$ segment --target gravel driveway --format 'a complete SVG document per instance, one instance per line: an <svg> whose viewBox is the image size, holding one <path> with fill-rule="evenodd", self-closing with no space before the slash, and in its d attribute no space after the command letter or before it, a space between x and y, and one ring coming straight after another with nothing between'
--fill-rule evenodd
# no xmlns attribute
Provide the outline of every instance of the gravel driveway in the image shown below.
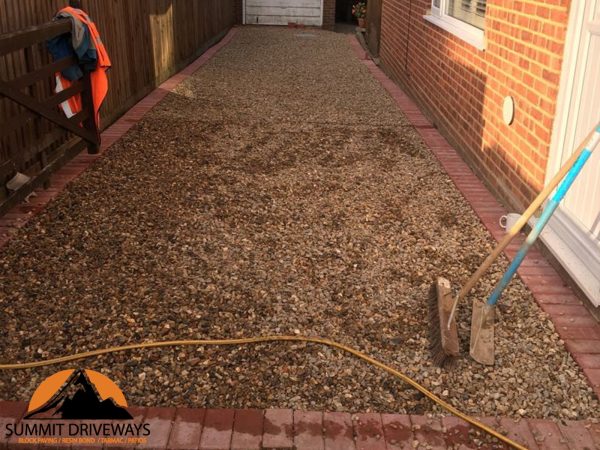
<svg viewBox="0 0 600 450"><path fill-rule="evenodd" d="M243 27L228 47L156 107L102 158L0 252L0 355L5 362L37 360L73 352L147 340L236 337L281 333L325 336L357 347L400 369L469 414L577 418L600 415L598 401L548 320L520 281L513 281L500 308L496 338L497 360L494 368L484 368L465 356L452 371L431 366L428 348L426 296L431 281L443 274L456 286L465 281L492 246L492 239L393 102L352 53L346 36L322 31ZM119 382L131 404L159 406L244 407L423 413L437 411L428 400L385 374L325 347L274 344L226 349L179 348L121 354L85 361L86 367L102 371ZM27 400L39 382L60 367L0 373L0 398ZM463 354L467 354L471 298L459 312ZM507 261L496 265L472 295L485 296Z"/></svg>

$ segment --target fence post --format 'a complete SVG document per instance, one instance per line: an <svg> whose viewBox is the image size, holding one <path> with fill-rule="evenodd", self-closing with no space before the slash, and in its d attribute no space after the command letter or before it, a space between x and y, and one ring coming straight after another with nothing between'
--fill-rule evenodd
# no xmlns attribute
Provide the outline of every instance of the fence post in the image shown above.
<svg viewBox="0 0 600 450"><path fill-rule="evenodd" d="M96 120L96 115L93 102L91 78L90 72L86 72L83 79L84 87L81 96L83 110L88 112L87 118L83 121L84 128L96 136L96 139L94 143L88 141L88 154L97 154L99 151L101 139L100 134Z"/></svg>

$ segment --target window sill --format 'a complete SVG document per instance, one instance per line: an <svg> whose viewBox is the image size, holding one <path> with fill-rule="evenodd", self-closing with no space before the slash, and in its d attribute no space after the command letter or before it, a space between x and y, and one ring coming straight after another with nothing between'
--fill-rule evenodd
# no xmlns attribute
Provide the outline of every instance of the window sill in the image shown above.
<svg viewBox="0 0 600 450"><path fill-rule="evenodd" d="M456 36L460 39L475 47L477 50L485 50L486 47L484 34L483 30L477 28L464 22L458 20L451 17L442 17L428 14L422 17L429 22Z"/></svg>

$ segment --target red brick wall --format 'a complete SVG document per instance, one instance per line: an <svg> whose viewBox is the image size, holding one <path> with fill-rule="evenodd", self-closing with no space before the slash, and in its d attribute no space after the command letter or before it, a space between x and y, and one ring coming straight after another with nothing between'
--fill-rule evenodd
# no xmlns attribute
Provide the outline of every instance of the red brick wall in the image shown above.
<svg viewBox="0 0 600 450"><path fill-rule="evenodd" d="M422 18L430 6L430 0L403 0L384 0L382 21L381 58L385 69L417 100L441 131L463 155L473 168L504 201L514 207L524 207L543 186L554 117L568 14L569 0L488 0L485 29L487 44L486 51L480 51ZM515 120L510 127L502 121L502 102L506 95L514 96L516 106Z"/></svg>
<svg viewBox="0 0 600 450"><path fill-rule="evenodd" d="M333 30L335 23L335 18L336 0L324 0L323 21L323 29Z"/></svg>
<svg viewBox="0 0 600 450"><path fill-rule="evenodd" d="M243 0L234 0L234 1L235 14L236 24L241 25L243 22Z"/></svg>

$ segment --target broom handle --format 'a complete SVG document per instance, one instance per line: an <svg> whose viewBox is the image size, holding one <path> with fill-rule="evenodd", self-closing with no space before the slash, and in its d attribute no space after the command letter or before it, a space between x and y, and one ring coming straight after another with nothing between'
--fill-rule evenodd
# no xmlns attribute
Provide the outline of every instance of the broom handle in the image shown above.
<svg viewBox="0 0 600 450"><path fill-rule="evenodd" d="M459 292L454 301L447 325L449 327L454 317L459 302L466 297L471 290L508 245L527 223L565 176L578 159L584 150L587 144L593 136L600 124L600 121L593 130L589 133L569 159L536 198L508 232L502 240L488 256Z"/></svg>

